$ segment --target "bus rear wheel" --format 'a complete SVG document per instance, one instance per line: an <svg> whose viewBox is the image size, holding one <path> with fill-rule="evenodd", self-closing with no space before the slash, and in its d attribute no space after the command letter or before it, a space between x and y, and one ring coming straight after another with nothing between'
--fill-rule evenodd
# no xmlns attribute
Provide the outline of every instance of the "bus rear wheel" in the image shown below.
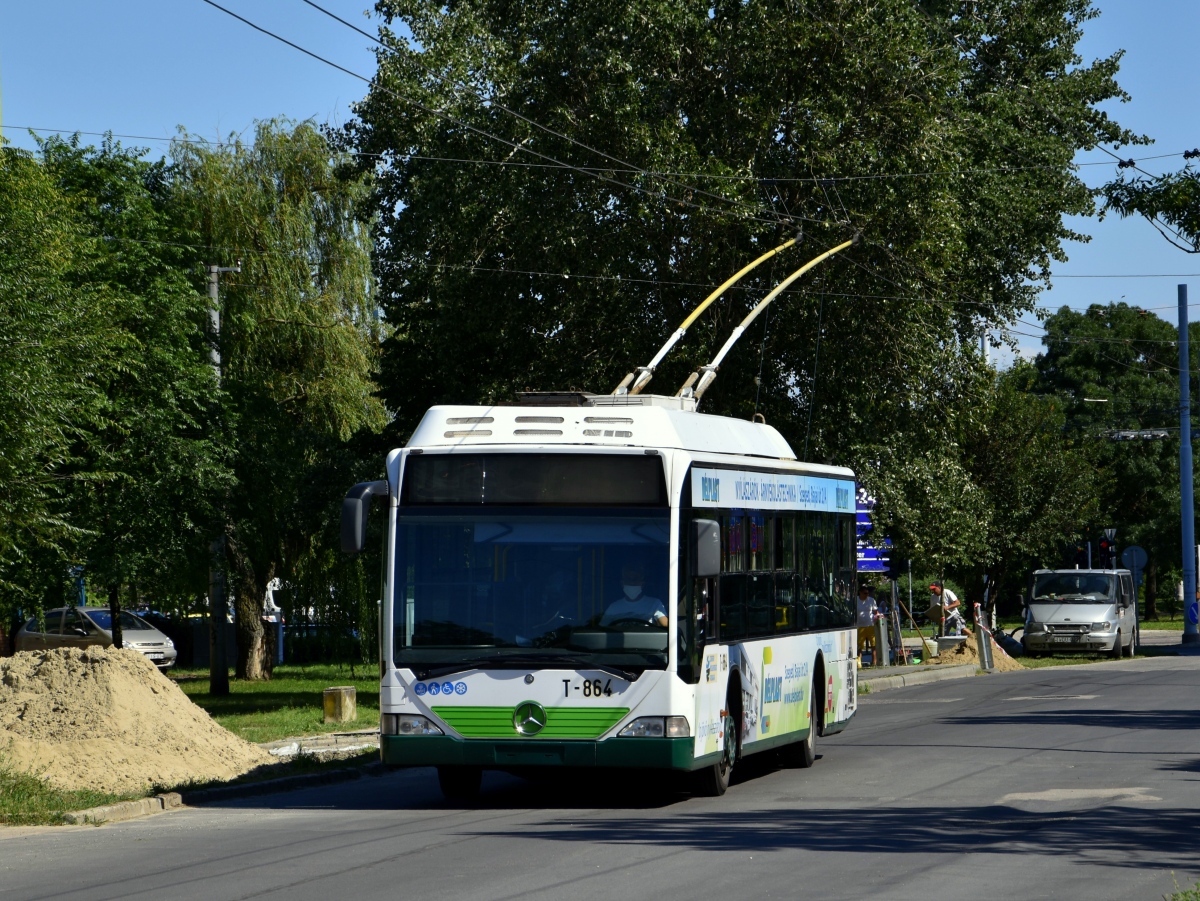
<svg viewBox="0 0 1200 901"><path fill-rule="evenodd" d="M712 797L724 795L729 785L733 766L736 759L737 747L736 723L731 713L727 710L722 719L723 745L720 759L696 773L696 786L699 794Z"/></svg>
<svg viewBox="0 0 1200 901"><path fill-rule="evenodd" d="M470 801L478 797L480 791L482 774L482 768L466 766L439 766L437 769L439 786L445 798L451 801Z"/></svg>

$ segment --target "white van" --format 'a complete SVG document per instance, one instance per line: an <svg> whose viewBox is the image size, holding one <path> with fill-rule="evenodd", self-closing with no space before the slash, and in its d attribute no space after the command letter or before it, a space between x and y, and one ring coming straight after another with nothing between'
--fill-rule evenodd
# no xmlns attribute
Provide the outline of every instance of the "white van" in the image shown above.
<svg viewBox="0 0 1200 901"><path fill-rule="evenodd" d="M1040 570L1034 573L1026 611L1026 621L1022 641L1025 653L1031 656L1058 651L1106 652L1115 658L1134 655L1140 644L1136 598L1131 573L1127 570L1070 569L1066 570Z"/></svg>

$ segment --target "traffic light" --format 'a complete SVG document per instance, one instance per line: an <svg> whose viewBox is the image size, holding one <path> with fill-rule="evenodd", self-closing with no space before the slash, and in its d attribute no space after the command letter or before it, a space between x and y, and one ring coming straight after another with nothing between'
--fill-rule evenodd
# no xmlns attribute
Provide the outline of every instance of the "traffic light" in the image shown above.
<svg viewBox="0 0 1200 901"><path fill-rule="evenodd" d="M900 579L904 571L904 561L900 556L896 549L893 547L889 549L889 554L885 571L886 578L892 581L896 581Z"/></svg>
<svg viewBox="0 0 1200 901"><path fill-rule="evenodd" d="M1107 569L1112 568L1113 552L1113 544L1108 538L1101 538L1098 543L1098 558L1099 568Z"/></svg>

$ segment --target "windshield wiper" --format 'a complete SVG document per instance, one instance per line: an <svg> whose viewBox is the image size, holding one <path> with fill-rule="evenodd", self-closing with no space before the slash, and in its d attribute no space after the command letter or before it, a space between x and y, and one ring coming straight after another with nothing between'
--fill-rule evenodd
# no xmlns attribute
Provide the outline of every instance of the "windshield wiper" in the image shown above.
<svg viewBox="0 0 1200 901"><path fill-rule="evenodd" d="M466 659L457 663L413 670L419 681L485 667L508 668L528 668L532 665L542 667L554 664L565 664L593 669L608 673L628 681L635 681L641 673L623 669L607 663L599 662L585 656L569 654L563 655L525 654L504 655L500 654Z"/></svg>

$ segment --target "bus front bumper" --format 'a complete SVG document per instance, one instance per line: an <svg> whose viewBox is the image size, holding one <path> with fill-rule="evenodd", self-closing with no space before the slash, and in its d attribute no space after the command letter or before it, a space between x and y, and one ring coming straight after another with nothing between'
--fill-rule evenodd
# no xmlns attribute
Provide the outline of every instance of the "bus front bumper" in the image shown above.
<svg viewBox="0 0 1200 901"><path fill-rule="evenodd" d="M664 769L690 771L715 761L719 755L698 759L694 757L695 740L691 738L612 738L601 741L576 741L463 739L447 736L408 736L382 735L380 745L381 760L384 764L404 766L429 766L452 765L503 769L523 767L598 767Z"/></svg>

